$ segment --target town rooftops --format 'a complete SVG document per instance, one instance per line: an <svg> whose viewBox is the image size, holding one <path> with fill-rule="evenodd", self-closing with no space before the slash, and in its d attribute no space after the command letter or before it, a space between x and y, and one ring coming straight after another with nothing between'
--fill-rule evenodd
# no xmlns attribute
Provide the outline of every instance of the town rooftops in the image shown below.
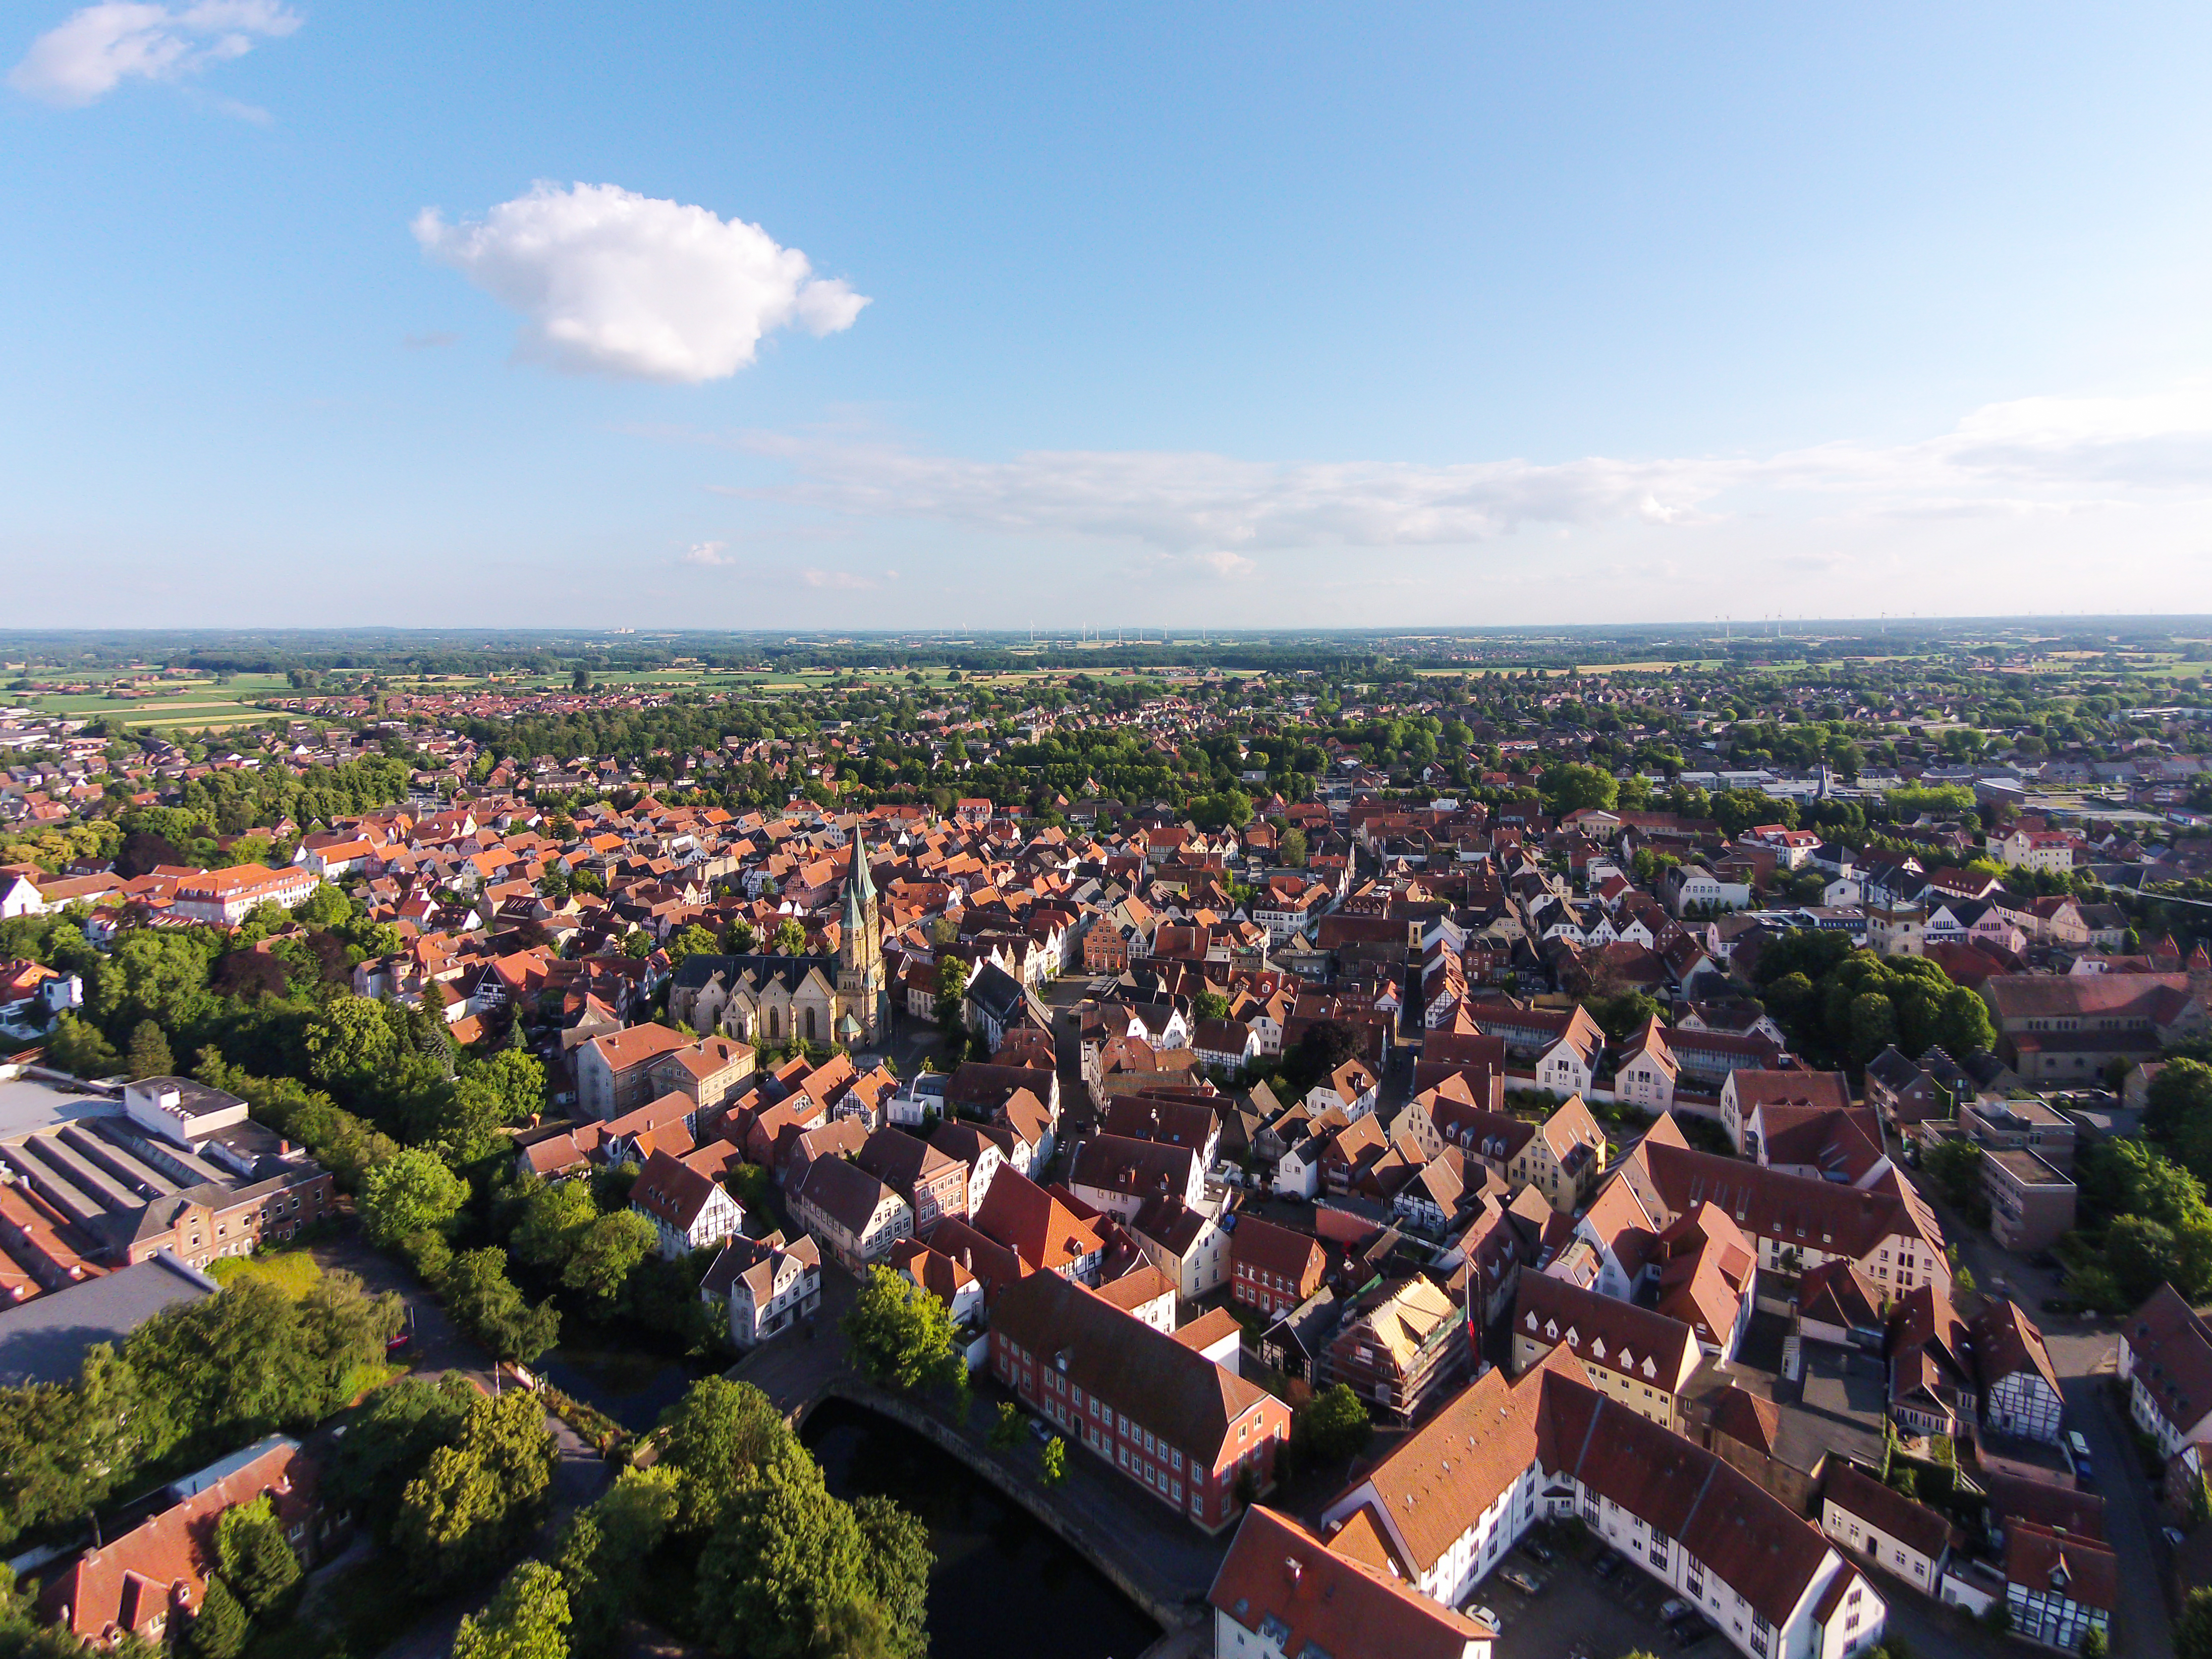
<svg viewBox="0 0 2212 1659"><path fill-rule="evenodd" d="M1385 1571L1334 1550L1289 1517L1257 1505L1249 1510L1208 1593L1213 1607L1285 1655L1328 1655L1349 1659L1363 1655L1389 1655L1393 1659L1463 1659L1495 1634L1489 1627L1417 1594Z"/></svg>
<svg viewBox="0 0 2212 1659"><path fill-rule="evenodd" d="M1832 1465L1824 1493L1826 1498L1933 1561L1940 1556L1948 1541L1949 1525L1942 1515L1892 1490L1846 1459L1837 1458Z"/></svg>
<svg viewBox="0 0 2212 1659"><path fill-rule="evenodd" d="M993 1311L992 1333L1028 1351L1042 1368L1064 1361L1068 1380L1199 1462L1201 1469L1212 1468L1238 1419L1268 1398L1265 1391L1121 1310L1095 1291L1051 1273L1032 1273L1002 1288Z"/></svg>

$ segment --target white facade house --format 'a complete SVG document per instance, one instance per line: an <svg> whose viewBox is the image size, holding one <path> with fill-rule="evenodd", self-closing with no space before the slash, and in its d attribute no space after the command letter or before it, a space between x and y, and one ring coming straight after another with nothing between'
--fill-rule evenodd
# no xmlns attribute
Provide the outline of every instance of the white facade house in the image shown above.
<svg viewBox="0 0 2212 1659"><path fill-rule="evenodd" d="M1468 1386L1324 1509L1323 1535L1358 1528L1392 1559L1405 1564L1421 1594L1446 1607L1459 1606L1539 1518L1574 1519L1697 1610L1747 1659L1844 1659L1879 1644L1887 1619L1882 1596L1819 1532L1771 1493L1711 1451L1588 1386L1571 1357L1556 1349L1536 1368L1510 1381L1494 1370Z"/></svg>

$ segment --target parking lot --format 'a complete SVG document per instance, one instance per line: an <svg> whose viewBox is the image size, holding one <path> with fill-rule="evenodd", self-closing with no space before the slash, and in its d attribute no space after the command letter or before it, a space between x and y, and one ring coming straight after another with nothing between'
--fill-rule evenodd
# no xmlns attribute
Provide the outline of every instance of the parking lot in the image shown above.
<svg viewBox="0 0 2212 1659"><path fill-rule="evenodd" d="M1682 1651L1697 1659L1733 1659L1736 1650L1718 1634L1709 1632L1687 1648L1678 1648L1657 1615L1660 1605L1677 1595L1628 1559L1606 1581L1594 1575L1592 1565L1601 1553L1593 1540L1583 1539L1577 1553L1562 1532L1544 1537L1559 1559L1549 1565L1534 1562L1520 1548L1510 1553L1474 1592L1472 1602L1489 1607L1502 1622L1495 1652L1498 1659L1559 1659L1573 1653L1595 1659L1614 1659L1641 1650L1663 1656ZM1506 1583L1507 1573L1533 1575L1540 1584L1534 1599Z"/></svg>

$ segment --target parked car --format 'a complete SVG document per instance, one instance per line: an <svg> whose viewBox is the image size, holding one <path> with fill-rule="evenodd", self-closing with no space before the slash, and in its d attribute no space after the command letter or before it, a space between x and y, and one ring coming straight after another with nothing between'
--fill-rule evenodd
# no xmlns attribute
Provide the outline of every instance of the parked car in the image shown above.
<svg viewBox="0 0 2212 1659"><path fill-rule="evenodd" d="M1682 1617L1695 1612L1694 1604L1680 1597L1670 1599L1662 1603L1658 1610L1658 1616L1662 1623L1671 1625Z"/></svg>
<svg viewBox="0 0 2212 1659"><path fill-rule="evenodd" d="M1692 1614L1668 1626L1673 1644L1679 1649L1686 1649L1694 1645L1711 1632L1711 1627L1702 1617Z"/></svg>
<svg viewBox="0 0 2212 1659"><path fill-rule="evenodd" d="M2085 1438L2079 1431L2069 1431L2066 1437L2066 1443L2077 1478L2088 1480L2093 1478L2092 1460L2089 1448Z"/></svg>
<svg viewBox="0 0 2212 1659"><path fill-rule="evenodd" d="M1501 1631L1504 1626L1504 1620L1490 1607L1478 1604L1470 1604L1462 1610L1466 1616L1487 1626L1494 1631Z"/></svg>
<svg viewBox="0 0 2212 1659"><path fill-rule="evenodd" d="M1610 1549L1606 1549L1592 1565L1592 1572L1601 1581L1608 1581L1621 1570L1623 1559L1619 1553Z"/></svg>
<svg viewBox="0 0 2212 1659"><path fill-rule="evenodd" d="M412 1304L404 1307L403 1322L393 1335L387 1340L386 1347L387 1354L397 1353L412 1346L416 1333L416 1312Z"/></svg>
<svg viewBox="0 0 2212 1659"><path fill-rule="evenodd" d="M1557 1560L1557 1553L1535 1537L1524 1538L1520 1547L1522 1552L1534 1561L1545 1566L1553 1565Z"/></svg>
<svg viewBox="0 0 2212 1659"><path fill-rule="evenodd" d="M1540 1595L1544 1582L1515 1568L1503 1572L1500 1576L1501 1581L1527 1596L1533 1598Z"/></svg>
<svg viewBox="0 0 2212 1659"><path fill-rule="evenodd" d="M1029 1422L1030 1433L1042 1443L1050 1441L1057 1432L1054 1426L1045 1419L1033 1416Z"/></svg>

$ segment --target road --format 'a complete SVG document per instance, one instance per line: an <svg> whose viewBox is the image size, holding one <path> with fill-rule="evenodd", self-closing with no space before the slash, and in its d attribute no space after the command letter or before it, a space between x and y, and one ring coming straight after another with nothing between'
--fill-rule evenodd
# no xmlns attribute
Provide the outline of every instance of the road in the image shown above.
<svg viewBox="0 0 2212 1659"><path fill-rule="evenodd" d="M413 1375L432 1380L448 1372L459 1373L488 1394L497 1384L489 1357L459 1332L436 1297L398 1262L369 1247L351 1230L312 1246L313 1257L325 1270L353 1272L371 1292L394 1291L400 1295L412 1315L414 1336L406 1355ZM611 1482L613 1471L608 1462L560 1419L548 1413L545 1420L558 1448L550 1509L532 1553L548 1555L569 1516L597 1498ZM380 1659L440 1659L449 1651L461 1617L483 1607L496 1586L483 1586L430 1605L406 1635L384 1650Z"/></svg>
<svg viewBox="0 0 2212 1659"><path fill-rule="evenodd" d="M2173 1651L2164 1574L2171 1553L2160 1532L2164 1519L2156 1496L2144 1474L2129 1425L2106 1385L2117 1357L2118 1324L2099 1316L2043 1312L2042 1301L2059 1291L2063 1277L1999 1248L1987 1234L1973 1229L1915 1179L1938 1212L1948 1239L1958 1244L1960 1260L1984 1293L1994 1293L2000 1285L2040 1327L2067 1405L2067 1427L2081 1431L2091 1447L2095 1489L2106 1500L2106 1539L2114 1551L2120 1577L2121 1601L2111 1642L2115 1659L2165 1659Z"/></svg>

